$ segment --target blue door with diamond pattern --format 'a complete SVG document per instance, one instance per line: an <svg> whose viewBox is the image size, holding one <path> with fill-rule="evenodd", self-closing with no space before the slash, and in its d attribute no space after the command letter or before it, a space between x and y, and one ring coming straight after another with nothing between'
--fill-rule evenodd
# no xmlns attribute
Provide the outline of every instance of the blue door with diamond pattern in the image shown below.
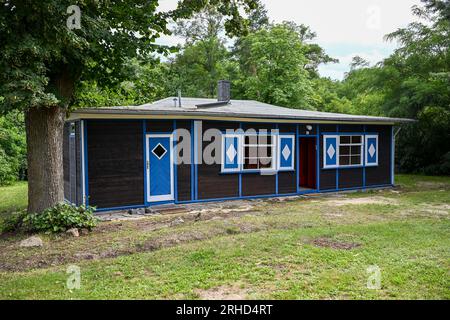
<svg viewBox="0 0 450 320"><path fill-rule="evenodd" d="M147 135L147 150L146 154L147 158L147 201L149 202L173 200L173 159L172 144L173 146L172 136L167 134Z"/></svg>

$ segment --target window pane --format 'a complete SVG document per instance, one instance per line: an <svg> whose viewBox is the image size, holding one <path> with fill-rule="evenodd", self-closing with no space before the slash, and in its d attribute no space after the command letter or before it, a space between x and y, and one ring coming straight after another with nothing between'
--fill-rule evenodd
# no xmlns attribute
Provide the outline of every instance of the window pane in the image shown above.
<svg viewBox="0 0 450 320"><path fill-rule="evenodd" d="M341 144L345 144L350 143L350 136L341 136L340 138L340 142Z"/></svg>
<svg viewBox="0 0 450 320"><path fill-rule="evenodd" d="M259 164L260 168L271 168L272 166L272 162L271 158L261 158Z"/></svg>
<svg viewBox="0 0 450 320"><path fill-rule="evenodd" d="M350 153L350 147L348 146L340 146L340 147L339 151L340 155L349 155Z"/></svg>
<svg viewBox="0 0 450 320"><path fill-rule="evenodd" d="M258 163L257 159L253 158L246 158L244 161L244 169L257 169L258 167Z"/></svg>
<svg viewBox="0 0 450 320"><path fill-rule="evenodd" d="M258 142L258 136L254 135L246 135L245 138L245 144L257 144Z"/></svg>
<svg viewBox="0 0 450 320"><path fill-rule="evenodd" d="M244 153L244 157L257 157L258 153L257 155L258 150L257 152L257 147L250 147L246 146L245 149Z"/></svg>
<svg viewBox="0 0 450 320"><path fill-rule="evenodd" d="M361 152L361 147L359 146L352 146L351 149L351 154L354 155L359 155Z"/></svg>
<svg viewBox="0 0 450 320"><path fill-rule="evenodd" d="M340 156L339 165L349 165L350 163L350 157L348 156Z"/></svg>
<svg viewBox="0 0 450 320"><path fill-rule="evenodd" d="M258 138L258 143L261 144L270 144L272 143L271 136L263 135L259 135Z"/></svg>
<svg viewBox="0 0 450 320"><path fill-rule="evenodd" d="M352 165L356 165L361 164L361 157L360 155L358 156L352 156L351 159L351 163Z"/></svg>
<svg viewBox="0 0 450 320"><path fill-rule="evenodd" d="M352 143L361 143L361 136L352 136Z"/></svg>
<svg viewBox="0 0 450 320"><path fill-rule="evenodd" d="M269 146L264 146L262 147L258 147L258 157L271 157L272 155L272 148Z"/></svg>

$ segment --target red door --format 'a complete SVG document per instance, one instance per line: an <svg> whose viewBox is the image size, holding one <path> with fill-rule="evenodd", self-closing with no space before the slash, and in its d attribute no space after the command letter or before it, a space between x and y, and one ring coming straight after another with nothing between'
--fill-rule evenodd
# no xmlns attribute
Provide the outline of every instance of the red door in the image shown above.
<svg viewBox="0 0 450 320"><path fill-rule="evenodd" d="M316 189L316 137L302 137L299 144L300 148L300 188Z"/></svg>

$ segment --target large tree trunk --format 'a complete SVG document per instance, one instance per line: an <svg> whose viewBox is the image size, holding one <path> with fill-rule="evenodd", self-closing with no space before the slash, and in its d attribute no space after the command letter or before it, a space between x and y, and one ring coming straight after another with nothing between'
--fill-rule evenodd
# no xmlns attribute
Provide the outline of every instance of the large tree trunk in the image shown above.
<svg viewBox="0 0 450 320"><path fill-rule="evenodd" d="M27 149L28 171L28 212L35 213L40 212L64 200L63 169L63 163L62 159L63 155L62 147L63 143L63 131L65 110L57 105L49 108L32 108L26 112L25 118L26 124Z"/></svg>

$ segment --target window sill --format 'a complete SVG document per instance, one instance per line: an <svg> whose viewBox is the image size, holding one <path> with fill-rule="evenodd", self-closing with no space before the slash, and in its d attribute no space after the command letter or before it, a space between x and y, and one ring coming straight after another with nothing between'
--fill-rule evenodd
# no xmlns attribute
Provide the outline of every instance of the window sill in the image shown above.
<svg viewBox="0 0 450 320"><path fill-rule="evenodd" d="M349 166L344 166L326 167L322 167L322 170L326 170L343 169L353 169L360 168L375 167L379 165L347 165Z"/></svg>
<svg viewBox="0 0 450 320"><path fill-rule="evenodd" d="M220 174L255 174L255 173L263 175L275 175L279 172L295 172L295 169L282 169L278 170L247 170L233 171L227 172L229 171L221 171Z"/></svg>

